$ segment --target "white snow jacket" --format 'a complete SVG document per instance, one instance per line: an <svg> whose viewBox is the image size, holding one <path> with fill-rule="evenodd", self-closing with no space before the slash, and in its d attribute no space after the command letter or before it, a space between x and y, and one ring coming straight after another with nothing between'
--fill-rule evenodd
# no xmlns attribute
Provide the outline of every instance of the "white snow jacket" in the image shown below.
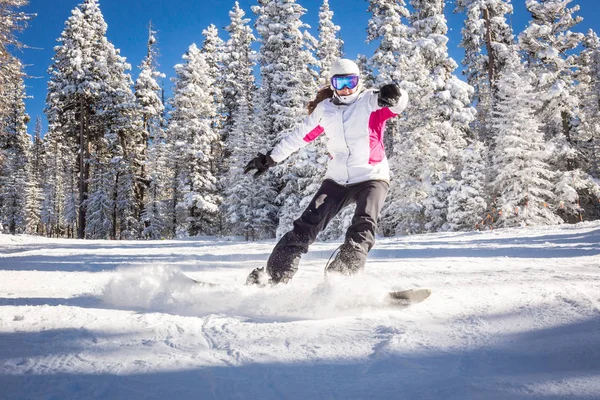
<svg viewBox="0 0 600 400"><path fill-rule="evenodd" d="M335 104L333 98L327 99L318 104L314 111L292 133L285 137L275 146L270 155L273 160L278 163L284 160L291 154L312 141L324 133L328 139L327 144L330 160L326 174L324 179L331 179L341 185L352 184L370 180L379 180L390 181L389 166L384 150L383 139L386 121L402 112L408 104L408 94L402 89L399 104L394 107L378 107L378 91L370 89L362 92L352 104Z"/></svg>

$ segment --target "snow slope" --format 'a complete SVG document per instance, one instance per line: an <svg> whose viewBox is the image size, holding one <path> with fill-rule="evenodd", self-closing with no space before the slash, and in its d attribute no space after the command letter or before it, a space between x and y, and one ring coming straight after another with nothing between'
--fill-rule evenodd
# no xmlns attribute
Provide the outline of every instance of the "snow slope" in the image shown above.
<svg viewBox="0 0 600 400"><path fill-rule="evenodd" d="M379 239L363 277L323 283L323 267L338 243L316 243L303 260L300 271L289 285L265 289L244 287L243 283L250 269L264 264L274 242L250 243L217 239L139 242L79 241L0 235L0 399L486 399L600 399L600 223L585 223L574 226L505 230L477 233L450 233ZM386 306L382 295L387 289L428 286L434 292L428 301L404 310ZM191 282L185 275L221 285L206 288Z"/></svg>

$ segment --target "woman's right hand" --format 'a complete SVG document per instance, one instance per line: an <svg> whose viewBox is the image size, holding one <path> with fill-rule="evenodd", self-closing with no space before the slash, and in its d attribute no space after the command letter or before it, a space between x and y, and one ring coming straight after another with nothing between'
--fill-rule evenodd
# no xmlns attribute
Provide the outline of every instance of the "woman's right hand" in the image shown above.
<svg viewBox="0 0 600 400"><path fill-rule="evenodd" d="M399 101L402 94L400 88L395 84L388 84L381 87L378 94L378 105L381 107L393 107L397 105Z"/></svg>
<svg viewBox="0 0 600 400"><path fill-rule="evenodd" d="M276 165L276 162L271 158L270 154L270 150L266 155L259 152L256 157L249 161L244 170L244 174L245 174L253 170L257 170L254 174L254 178L256 178L264 173L271 167Z"/></svg>

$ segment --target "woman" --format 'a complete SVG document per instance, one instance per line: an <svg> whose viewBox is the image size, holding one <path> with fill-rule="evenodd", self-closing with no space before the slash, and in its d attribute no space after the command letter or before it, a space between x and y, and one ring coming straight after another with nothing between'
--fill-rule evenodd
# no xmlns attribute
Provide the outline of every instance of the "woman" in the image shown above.
<svg viewBox="0 0 600 400"><path fill-rule="evenodd" d="M277 244L269 257L266 268L256 268L248 277L247 284L287 283L297 271L301 256L307 252L309 246L337 213L349 204L356 203L356 211L339 252L334 260L327 268L326 273L334 272L351 275L364 268L367 254L374 245L378 218L389 187L389 168L383 145L383 137L386 120L399 114L406 108L408 101L407 93L393 84L385 85L379 90L368 90L363 88L358 67L352 60L340 59L331 66L330 79L331 87L318 92L317 99L309 104L309 115L303 123L265 155L259 153L246 167L244 173L254 170L258 176L322 134L328 137L327 148L331 159L322 185L303 214L293 223L293 230L285 234Z"/></svg>

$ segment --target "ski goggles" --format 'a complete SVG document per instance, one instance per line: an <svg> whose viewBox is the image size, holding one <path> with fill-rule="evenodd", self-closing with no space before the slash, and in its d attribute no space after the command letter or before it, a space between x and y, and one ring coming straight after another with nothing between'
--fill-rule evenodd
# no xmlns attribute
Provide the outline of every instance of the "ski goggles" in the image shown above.
<svg viewBox="0 0 600 400"><path fill-rule="evenodd" d="M343 76L336 75L331 78L331 83L332 87L336 90L341 90L345 88L345 87L352 90L358 86L359 82L359 75L341 75Z"/></svg>

